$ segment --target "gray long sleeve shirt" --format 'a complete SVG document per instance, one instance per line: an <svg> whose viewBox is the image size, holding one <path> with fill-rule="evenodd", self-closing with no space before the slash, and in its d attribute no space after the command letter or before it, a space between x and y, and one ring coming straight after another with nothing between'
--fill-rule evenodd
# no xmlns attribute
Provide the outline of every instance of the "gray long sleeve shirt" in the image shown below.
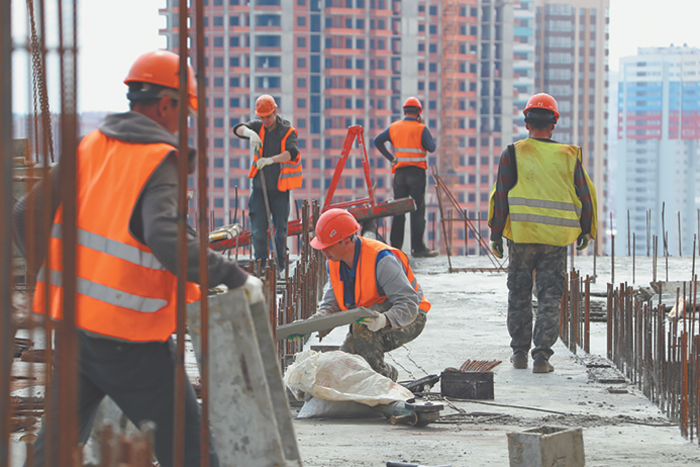
<svg viewBox="0 0 700 467"><path fill-rule="evenodd" d="M386 296L387 300L370 307L376 311L383 312L393 328L400 328L411 324L417 317L419 310L419 305L423 292L419 285L417 292L409 281L402 263L393 253L378 255L376 270L377 291L382 296ZM325 287L323 297L319 305L316 315L322 316L341 311L330 282ZM355 242L360 243L359 238ZM355 262L357 262L357 254Z"/></svg>
<svg viewBox="0 0 700 467"><path fill-rule="evenodd" d="M128 229L136 239L149 247L165 268L173 274L177 274L177 205L179 181L177 155L178 137L144 115L134 112L109 115L98 129L105 135L123 142L143 144L164 143L173 146L173 150L153 173L147 182L132 212ZM28 248L33 250L33 263L26 265L30 271L36 272L45 258L44 242L32 235L28 237L25 226L30 225L39 226L43 207L42 191L45 181L41 180L32 190L15 205L13 212L16 244L25 255ZM230 288L236 288L244 284L248 275L235 263L210 250L207 254L209 285L225 284ZM195 231L188 227L187 238L187 281L199 282L199 241ZM49 178L51 196L49 205L51 220L61 202L59 165L51 170ZM32 210L28 212L28 206L34 206Z"/></svg>

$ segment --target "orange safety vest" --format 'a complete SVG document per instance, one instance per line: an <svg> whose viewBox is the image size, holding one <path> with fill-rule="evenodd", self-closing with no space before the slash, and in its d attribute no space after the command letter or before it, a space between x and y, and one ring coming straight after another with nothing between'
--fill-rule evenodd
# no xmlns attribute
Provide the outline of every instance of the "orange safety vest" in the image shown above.
<svg viewBox="0 0 700 467"><path fill-rule="evenodd" d="M398 168L410 166L416 166L427 170L427 152L422 145L422 135L425 125L415 120L401 120L391 124L389 128L389 133L392 144L394 148L394 154L398 161L392 168L392 174Z"/></svg>
<svg viewBox="0 0 700 467"><path fill-rule="evenodd" d="M177 278L160 263L149 247L135 239L129 231L129 222L135 205L148 179L169 153L174 151L173 146L164 143L152 144L132 144L113 139L96 130L84 137L77 150L77 227L76 268L77 292L75 297L77 326L87 331L128 341L141 342L166 341L176 329ZM32 310L41 314L45 313L47 302L50 316L55 319L63 319L62 256L62 206L58 207L53 223L47 259L39 272ZM186 299L189 304L200 298L199 286L188 281ZM45 298L45 284L48 270L49 296Z"/></svg>
<svg viewBox="0 0 700 467"><path fill-rule="evenodd" d="M418 291L419 285L409 264L408 257L402 251L375 240L359 237L362 243L356 271L355 294L355 303L357 307L369 307L387 300L386 296L379 295L377 288L376 269L376 262L378 254L385 250L390 250L403 264L406 275L414 290ZM343 282L340 278L340 261L329 261L330 279L336 300L342 311L348 309L344 301L344 289ZM418 308L426 312L432 307L423 294Z"/></svg>
<svg viewBox="0 0 700 467"><path fill-rule="evenodd" d="M277 188L280 191L287 191L302 187L302 170L301 159L298 154L295 161L294 159L281 163L281 168ZM265 126L263 125L260 130L259 135L263 145L259 150L254 152L253 163L248 175L249 178L253 178L258 174L258 169L255 163L262 156L265 138ZM281 141L282 152L286 151L286 140L293 131L296 135L296 131L294 127L290 127Z"/></svg>

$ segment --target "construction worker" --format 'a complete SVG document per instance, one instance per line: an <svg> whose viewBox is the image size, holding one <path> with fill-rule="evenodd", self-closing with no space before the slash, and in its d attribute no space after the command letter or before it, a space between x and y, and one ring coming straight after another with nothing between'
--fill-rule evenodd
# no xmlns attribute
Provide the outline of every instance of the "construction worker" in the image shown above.
<svg viewBox="0 0 700 467"><path fill-rule="evenodd" d="M278 115L276 102L272 96L265 94L256 98L255 113L260 119L238 124L232 128L234 133L241 138L249 139L254 151L251 168L248 176L253 179L253 187L249 201L249 213L251 224L251 233L256 260L261 260L262 267L265 267L268 254L268 211L272 216L274 225L278 273L284 272L286 267L286 248L285 244L290 208L290 191L302 186L302 170L301 159L297 144L297 132L290 122ZM260 173L264 173L264 180Z"/></svg>
<svg viewBox="0 0 700 467"><path fill-rule="evenodd" d="M328 261L329 282L314 318L358 307L366 307L382 313L377 317L351 324L341 350L345 352L362 356L375 371L396 381L399 373L393 366L384 362L384 353L395 349L415 339L423 330L430 307L404 253L379 241L358 236L361 226L347 210L334 208L323 213L319 218L315 229L316 235L311 241L312 247L323 252ZM331 331L319 332L321 337Z"/></svg>
<svg viewBox="0 0 700 467"><path fill-rule="evenodd" d="M507 284L509 290L507 320L513 354L510 360L516 369L526 369L528 365L528 353L534 341L532 353L534 373L549 373L555 369L549 360L553 353L552 347L558 339L561 300L565 286L567 245L577 242L577 250L586 249L590 239L595 237L597 204L595 189L582 164L580 147L557 143L551 139L559 116L557 102L551 95L541 93L530 97L523 112L529 137L508 146L501 155L496 183L491 194L489 210L492 249L498 258L503 258L503 237L508 238L509 260ZM533 270L536 276L538 306L533 334L533 317L531 299L533 284Z"/></svg>
<svg viewBox="0 0 700 467"><path fill-rule="evenodd" d="M393 123L386 129L374 138L374 143L377 148L392 164L394 199L412 197L416 206L416 211L411 213L411 249L413 257L434 257L438 255L437 251L429 250L425 244L423 238L426 223L425 216L425 197L426 187L427 153L435 152L435 143L429 130L422 122L421 116L422 108L420 101L415 97L409 97L403 105L404 119ZM391 245L398 249L402 248L404 239L405 213L393 217L390 239ZM386 141L391 141L394 151L393 155L386 147Z"/></svg>
<svg viewBox="0 0 700 467"><path fill-rule="evenodd" d="M187 105L191 113L198 108L197 89L193 70L188 67L188 102L179 102L179 56L171 52L160 50L144 54L135 61L126 78L131 111L107 116L100 128L87 134L79 144L76 155L77 171L77 237L75 309L79 343L78 380L79 389L78 412L80 443L86 443L99 404L106 395L112 398L130 420L137 426L147 419L156 423L155 453L161 466L173 466L175 347L171 335L176 331L178 232L178 123L180 105ZM17 242L21 249L33 250L32 257L51 258L38 272L33 308L35 312L43 314L46 308L53 319L62 319L62 248L61 231L63 215L59 185L59 169L53 168L46 182L42 181L14 209ZM252 304L263 299L262 282L219 254L209 251L207 261L209 284L224 284L231 288L245 286ZM200 408L192 384L188 380L186 387L184 466L200 466ZM41 251L42 240L25 243L25 229L40 224L43 183L50 183L53 225L47 254ZM187 303L199 300L199 242L194 231L187 229ZM52 432L53 452L45 452L46 425L42 427L34 444L34 466L43 466L46 458L57 458L59 427L55 424ZM187 156L193 172L195 157L193 149ZM57 414L58 397L52 397L52 413ZM212 451L211 466L219 465L216 453ZM46 280L50 283L49 296L45 295Z"/></svg>

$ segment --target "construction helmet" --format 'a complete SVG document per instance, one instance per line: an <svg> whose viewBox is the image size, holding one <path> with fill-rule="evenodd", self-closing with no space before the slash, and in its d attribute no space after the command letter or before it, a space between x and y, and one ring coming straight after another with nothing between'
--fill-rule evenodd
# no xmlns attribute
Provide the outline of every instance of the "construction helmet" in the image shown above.
<svg viewBox="0 0 700 467"><path fill-rule="evenodd" d="M544 93L538 93L529 98L523 113L527 121L528 114L531 110L536 109L547 110L552 112L555 118L553 123L557 122L560 116L558 109L557 101L551 95Z"/></svg>
<svg viewBox="0 0 700 467"><path fill-rule="evenodd" d="M361 227L353 215L345 209L333 208L322 213L317 222L315 230L316 234L310 243L313 248L318 250L322 250L336 244L345 239L360 231Z"/></svg>
<svg viewBox="0 0 700 467"><path fill-rule="evenodd" d="M403 107L404 111L408 109L411 110L415 110L414 109L420 113L421 111L422 113L422 107L419 99L417 98L412 96L412 97L407 98L403 105Z"/></svg>
<svg viewBox="0 0 700 467"><path fill-rule="evenodd" d="M162 97L162 88L179 89L179 55L166 50L158 50L141 55L133 64L124 82L130 87L127 97L132 101L143 99ZM188 65L188 83L189 105L195 112L198 108L197 85L193 68ZM145 83L157 86L143 86L136 88L131 83Z"/></svg>
<svg viewBox="0 0 700 467"><path fill-rule="evenodd" d="M277 105L274 98L270 95L264 94L257 98L255 106L255 114L260 117L266 117L270 115L277 109Z"/></svg>

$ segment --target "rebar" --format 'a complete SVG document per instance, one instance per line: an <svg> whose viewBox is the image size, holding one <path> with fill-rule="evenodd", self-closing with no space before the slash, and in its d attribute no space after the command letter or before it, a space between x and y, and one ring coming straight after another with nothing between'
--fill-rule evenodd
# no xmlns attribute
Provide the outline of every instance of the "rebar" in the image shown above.
<svg viewBox="0 0 700 467"><path fill-rule="evenodd" d="M676 317L666 315L664 305L644 301L633 295L633 288L621 283L617 289L608 283L608 357L616 367L673 421L678 423L681 435L692 440L700 426L699 387L697 379L700 369L698 355L700 340L695 323L697 312L697 276L693 275L692 282L676 288Z"/></svg>

